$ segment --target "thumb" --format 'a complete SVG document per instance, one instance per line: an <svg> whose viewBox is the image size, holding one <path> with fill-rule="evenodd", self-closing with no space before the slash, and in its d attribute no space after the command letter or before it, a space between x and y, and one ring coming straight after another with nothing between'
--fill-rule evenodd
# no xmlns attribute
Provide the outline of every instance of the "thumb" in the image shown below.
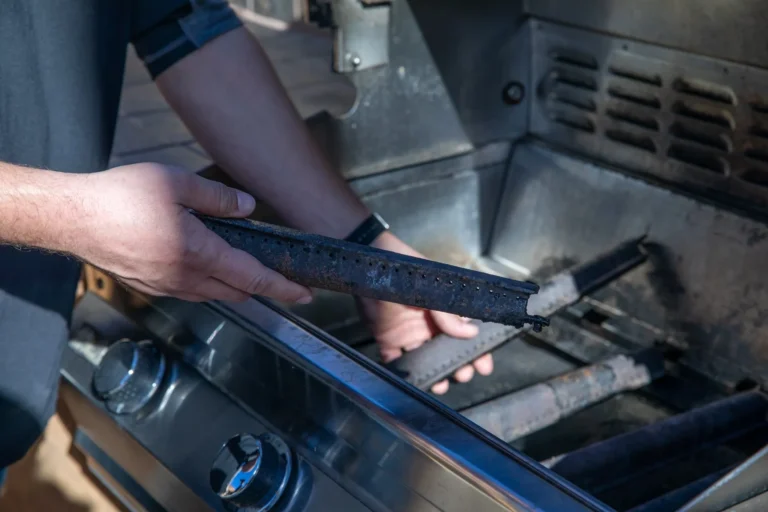
<svg viewBox="0 0 768 512"><path fill-rule="evenodd" d="M221 183L203 178L195 175L189 175L189 180L181 186L179 202L182 206L193 209L203 214L218 217L246 217L252 213L256 205L255 199L247 193L227 186Z"/></svg>
<svg viewBox="0 0 768 512"><path fill-rule="evenodd" d="M478 334L479 329L476 324L467 322L458 316L441 312L431 311L430 313L435 326L443 333L449 336L462 339L467 339L472 338Z"/></svg>

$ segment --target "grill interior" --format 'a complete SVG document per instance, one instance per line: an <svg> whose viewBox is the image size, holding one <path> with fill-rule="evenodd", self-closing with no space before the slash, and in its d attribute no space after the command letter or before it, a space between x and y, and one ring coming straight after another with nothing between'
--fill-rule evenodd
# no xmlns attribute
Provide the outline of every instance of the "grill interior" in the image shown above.
<svg viewBox="0 0 768 512"><path fill-rule="evenodd" d="M629 238L645 235L649 242L650 261L558 315L543 333L518 336L494 351L495 373L452 388L439 399L461 413L613 356L651 349L664 354L664 375L637 390L613 393L544 428L518 438L503 439L617 510L672 511L680 508L768 443L768 402L762 392L768 363L761 341L768 334L761 322L760 276L768 274L764 242L768 231L758 220L768 205L768 95L768 71L558 24L531 19L529 136L513 146L511 162L503 144L481 150L483 165L463 157L356 179L352 184L371 207L388 219L396 233L431 259L514 277L540 280L592 258ZM378 352L350 297L320 291L313 304L293 310L375 360Z"/></svg>
<svg viewBox="0 0 768 512"><path fill-rule="evenodd" d="M746 374L731 378L705 373L688 359L691 352L665 331L642 320L642 313L621 308L607 295L590 297L554 317L551 328L515 338L494 351L495 371L490 377L477 376L468 384L455 385L439 399L460 412L615 355L653 348L665 354L666 374L638 390L617 393L524 438L504 440L586 490L616 510L675 510L768 442L768 402L758 390L758 379ZM567 210L583 202L579 187L555 161L567 157L534 144L517 147L511 167L504 161L477 168L460 159L364 178L352 183L370 206L388 219L397 234L432 259L516 277L544 276L586 258L565 238L562 244L572 247L561 257L556 235L540 217L548 215L553 223L568 226ZM294 307L294 311L377 361L378 350L365 326L359 320L352 297L320 291L312 305ZM581 175L618 176L615 172L569 157L576 179ZM655 270L653 262L638 269L605 291L608 295ZM591 220L582 220L590 231L613 230L612 224ZM538 180L545 181L546 201L529 190ZM594 254L614 241L587 241ZM635 234L617 218L618 238ZM664 189L632 180L633 185L655 191ZM639 189L640 203L654 207ZM548 201L557 201L563 210L548 208ZM517 175L518 180L504 180L507 172ZM519 200L526 195L538 207ZM666 235L651 233L658 240Z"/></svg>

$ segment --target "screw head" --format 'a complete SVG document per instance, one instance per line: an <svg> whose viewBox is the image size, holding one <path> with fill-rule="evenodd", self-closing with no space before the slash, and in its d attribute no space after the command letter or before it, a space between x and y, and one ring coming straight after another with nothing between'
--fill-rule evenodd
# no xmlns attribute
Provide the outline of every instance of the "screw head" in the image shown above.
<svg viewBox="0 0 768 512"><path fill-rule="evenodd" d="M511 82L505 86L502 92L502 99L505 104L510 105L516 105L522 102L525 96L525 88L522 83L518 82Z"/></svg>
<svg viewBox="0 0 768 512"><path fill-rule="evenodd" d="M354 53L348 53L346 57L348 61L352 64L353 67L358 67L362 64L362 60L359 55L358 55Z"/></svg>

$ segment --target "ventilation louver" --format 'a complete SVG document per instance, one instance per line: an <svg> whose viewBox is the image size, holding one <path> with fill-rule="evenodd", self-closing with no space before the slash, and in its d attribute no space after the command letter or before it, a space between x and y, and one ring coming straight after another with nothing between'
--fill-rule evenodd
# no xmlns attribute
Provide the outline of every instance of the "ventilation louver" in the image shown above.
<svg viewBox="0 0 768 512"><path fill-rule="evenodd" d="M687 189L733 199L747 199L752 206L768 207L768 72L758 69L548 23L534 22L533 39L533 72L538 95L532 106L531 131L541 138L585 155L681 185Z"/></svg>

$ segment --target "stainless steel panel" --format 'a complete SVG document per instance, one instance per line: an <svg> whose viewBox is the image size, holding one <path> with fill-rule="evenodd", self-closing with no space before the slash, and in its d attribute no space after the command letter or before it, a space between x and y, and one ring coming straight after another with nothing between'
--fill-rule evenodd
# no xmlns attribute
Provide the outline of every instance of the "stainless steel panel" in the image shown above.
<svg viewBox="0 0 768 512"><path fill-rule="evenodd" d="M358 91L354 107L342 116L318 115L307 122L336 167L347 177L358 177L466 153L487 143L518 138L526 132L529 91L524 91L518 103L511 104L504 93L510 83L527 84L530 54L527 27L522 21L522 0L499 2L485 0L468 4L459 0L442 2L438 11L430 1L410 0L373 8L389 10L388 64L350 72L348 76ZM340 37L365 25L365 20L343 17L338 20ZM383 60L381 48L375 52L375 63Z"/></svg>
<svg viewBox="0 0 768 512"><path fill-rule="evenodd" d="M142 503L147 510L158 510L158 506L169 512L202 512L214 509L215 502L200 497L183 482L184 476L173 472L160 462L133 437L113 423L110 416L89 401L88 397L66 380L60 391L61 396L78 423L78 428L87 436L87 440L106 454L119 465L121 469L151 497L149 501ZM178 451L191 449L206 450L206 442L192 446L196 447L176 445L181 439L172 440L174 434L183 434L178 430L168 431L156 432L157 436L168 436L169 447ZM126 482L120 482L123 488L115 489L117 498L125 501ZM80 448L86 454L92 456L88 451L88 443L81 443ZM197 471L208 471L198 464ZM204 437L206 433L202 432L197 436ZM216 449L218 443L210 448ZM75 356L68 354L67 359Z"/></svg>
<svg viewBox="0 0 768 512"><path fill-rule="evenodd" d="M487 435L452 411L395 378L341 344L310 327L294 323L264 303L256 301L229 306L208 306L171 300L156 300L141 306L135 303L125 311L212 382L266 423L269 430L282 436L298 453L328 473L348 491L375 510L607 510L536 463Z"/></svg>
<svg viewBox="0 0 768 512"><path fill-rule="evenodd" d="M524 273L540 275L588 260L628 238L648 233L649 263L634 271L594 297L618 315L628 314L658 329L661 337L685 350L681 360L709 375L731 385L748 376L768 384L768 325L765 321L765 293L768 281L768 228L760 222L728 212L586 161L556 153L538 144L525 144L516 149L498 220L491 256L512 262Z"/></svg>
<svg viewBox="0 0 768 512"><path fill-rule="evenodd" d="M739 206L764 210L768 203L768 71L546 22L533 22L532 88L536 87L537 97L531 108L530 133L573 151L680 186L688 190Z"/></svg>
<svg viewBox="0 0 768 512"><path fill-rule="evenodd" d="M768 23L768 13L763 0L700 0L693 3L687 0L526 0L526 11L534 16L591 29L596 31L682 49L696 53L766 67L768 63L768 33L764 30Z"/></svg>
<svg viewBox="0 0 768 512"><path fill-rule="evenodd" d="M131 482L120 478L120 474L109 472L132 496L147 494L165 510L185 512L214 510L223 512L228 509L210 487L209 472L218 451L229 438L242 433L260 434L266 431L262 424L184 365L175 365L160 396L136 415L111 416L89 390L94 364L82 356L79 349L66 351L63 374L65 381L61 390L61 395L79 428L95 446L119 466L118 473L126 473ZM304 511L345 510L359 512L370 510L338 485L328 476L301 459L299 465L301 474L311 485L293 489L298 495L289 496L293 501L304 503ZM140 486L138 493L132 484Z"/></svg>
<svg viewBox="0 0 768 512"><path fill-rule="evenodd" d="M728 509L729 512L764 512L768 507L768 492L766 492L748 500Z"/></svg>
<svg viewBox="0 0 768 512"><path fill-rule="evenodd" d="M217 454L225 442L232 437L244 433L258 435L266 431L265 425L201 377L195 370L179 361L178 354L165 350L169 365L161 387L149 403L135 414L119 415L110 414L103 403L94 394L92 383L94 372L105 352L105 346L110 340L119 339L137 329L130 321L93 293L87 293L78 304L73 316L73 326L77 333L83 325L92 326L99 336L97 341L71 341L65 353L62 365L63 384L61 394L79 430L113 461L137 486L127 484L120 474L111 473L134 497L145 493L167 510L227 510L210 486L209 472ZM303 510L347 510L356 512L369 509L338 485L328 476L299 457L297 465L299 476L312 483L308 486L295 486L296 492L290 498L306 502ZM117 295L107 287L106 292L118 301ZM147 331L135 333L142 339L147 336ZM102 468L112 469L101 461Z"/></svg>

